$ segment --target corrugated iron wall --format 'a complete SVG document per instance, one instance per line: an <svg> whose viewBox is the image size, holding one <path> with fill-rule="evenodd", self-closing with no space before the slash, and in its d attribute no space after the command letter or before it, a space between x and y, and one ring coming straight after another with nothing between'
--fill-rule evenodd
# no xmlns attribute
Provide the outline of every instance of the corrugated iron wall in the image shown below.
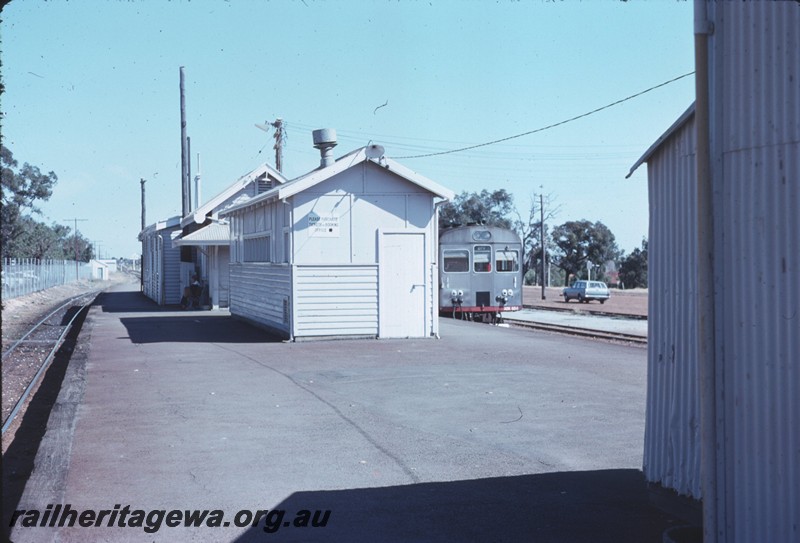
<svg viewBox="0 0 800 543"><path fill-rule="evenodd" d="M650 219L648 253L649 296L648 335L648 385L644 461L643 469L648 480L696 498L700 497L700 460L697 358L695 337L697 304L696 271L696 221L695 123L693 116L667 140L648 162L649 206Z"/></svg>
<svg viewBox="0 0 800 543"><path fill-rule="evenodd" d="M794 2L708 3L708 14L715 27L710 37L710 135L715 216L715 317L718 423L718 488L722 490L718 540L741 542L800 542L800 6Z"/></svg>

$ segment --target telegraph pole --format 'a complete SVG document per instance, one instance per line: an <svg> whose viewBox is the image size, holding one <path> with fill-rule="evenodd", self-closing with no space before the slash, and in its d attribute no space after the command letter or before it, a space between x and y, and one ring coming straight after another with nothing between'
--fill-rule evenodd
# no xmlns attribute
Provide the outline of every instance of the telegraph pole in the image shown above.
<svg viewBox="0 0 800 543"><path fill-rule="evenodd" d="M145 185L146 181L144 178L140 178L141 190L141 232L145 231L146 225L145 191ZM145 249L145 241L143 236L142 239L142 248L139 267L140 279L140 290L144 292L143 283L143 266L145 254L144 247Z"/></svg>
<svg viewBox="0 0 800 543"><path fill-rule="evenodd" d="M146 218L145 197L145 185L146 181L144 178L140 178L141 190L141 232L146 228Z"/></svg>
<svg viewBox="0 0 800 543"><path fill-rule="evenodd" d="M75 262L76 278L76 282L79 278L79 267L78 260L79 262L78 253L78 231L77 222L85 222L89 219L73 218L70 219L64 219L65 222L74 221L74 240Z"/></svg>
<svg viewBox="0 0 800 543"><path fill-rule="evenodd" d="M283 126L283 121L279 117L272 125L275 129L274 137L276 142L274 146L276 153L276 169L282 173L282 153L283 145L286 139L285 132Z"/></svg>
<svg viewBox="0 0 800 543"><path fill-rule="evenodd" d="M547 254L546 247L544 218L543 195L544 194L540 193L540 235L542 247L541 285L541 299L546 301L545 281L545 277Z"/></svg>
<svg viewBox="0 0 800 543"><path fill-rule="evenodd" d="M185 95L184 72L184 67L180 66L180 112L181 134L181 175L182 197L182 217L184 217L189 213L191 206L188 159L189 160L186 126Z"/></svg>

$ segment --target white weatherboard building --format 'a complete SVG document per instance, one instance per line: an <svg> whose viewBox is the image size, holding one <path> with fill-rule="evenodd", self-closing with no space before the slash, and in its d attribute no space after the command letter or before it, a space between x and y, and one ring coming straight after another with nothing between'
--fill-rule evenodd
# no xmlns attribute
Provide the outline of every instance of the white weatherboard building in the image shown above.
<svg viewBox="0 0 800 543"><path fill-rule="evenodd" d="M650 308L648 360L648 390L644 466L647 479L703 501L704 542L800 542L800 6L791 2L696 2L696 7L697 101L634 166L647 162L650 197Z"/></svg>
<svg viewBox="0 0 800 543"><path fill-rule="evenodd" d="M207 289L209 302L213 309L226 308L230 302L229 287L230 229L227 221L219 221L219 215L221 211L264 193L286 181L282 174L267 164L262 165L241 177L216 196L194 210L181 220L182 235L173 240L173 247L194 247L197 252L191 262L183 262L180 289L189 285L193 274L199 271L199 277Z"/></svg>
<svg viewBox="0 0 800 543"><path fill-rule="evenodd" d="M180 277L181 257L179 247L172 247L172 237L180 233L180 217L177 216L151 224L139 233L139 240L143 243L142 254L142 288L145 295L160 305L166 305L179 304L181 297Z"/></svg>
<svg viewBox="0 0 800 543"><path fill-rule="evenodd" d="M335 144L335 131L315 131L315 144L324 152L320 168L220 213L231 224L230 309L233 315L274 331L290 339L333 336L400 337L427 337L438 335L437 294L437 203L452 198L453 192L383 156L383 149L375 145L359 149L333 161L329 151Z"/></svg>
<svg viewBox="0 0 800 543"><path fill-rule="evenodd" d="M218 218L220 211L265 192L286 180L282 175L266 163L244 175L217 195L182 218L177 216L150 225L139 234L139 240L143 242L142 274L144 294L160 305L176 305L180 303L184 288L189 286L195 273L208 288L207 293L210 304L214 309L227 307L229 302L228 285L228 271L230 236L229 226Z"/></svg>

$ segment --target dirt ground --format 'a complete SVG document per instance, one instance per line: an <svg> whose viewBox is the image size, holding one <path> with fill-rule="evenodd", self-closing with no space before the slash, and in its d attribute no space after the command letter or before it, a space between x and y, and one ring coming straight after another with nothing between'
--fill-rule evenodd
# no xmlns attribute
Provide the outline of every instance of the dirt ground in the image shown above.
<svg viewBox="0 0 800 543"><path fill-rule="evenodd" d="M621 290L611 289L609 298L604 304L594 301L587 303L580 303L574 300L569 302L564 301L561 287L555 287L545 288L546 299L542 300L541 286L524 286L523 291L523 303L526 307L562 310L569 309L576 312L591 313L614 314L646 319L648 308L648 291L644 289Z"/></svg>

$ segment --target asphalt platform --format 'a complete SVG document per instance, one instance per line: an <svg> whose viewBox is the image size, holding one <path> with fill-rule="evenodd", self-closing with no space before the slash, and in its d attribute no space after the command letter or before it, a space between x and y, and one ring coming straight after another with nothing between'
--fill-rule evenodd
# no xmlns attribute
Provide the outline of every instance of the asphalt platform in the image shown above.
<svg viewBox="0 0 800 543"><path fill-rule="evenodd" d="M91 309L69 363L48 371L47 383L58 391L45 433L28 414L3 460L4 524L8 526L17 510L11 537L14 542L173 541L490 542L661 543L664 531L685 521L654 506L641 472L646 384L646 349L524 330L441 319L441 339L284 342L223 312L164 310L143 297L133 285L123 285L101 295ZM194 509L208 512L199 526L184 526ZM67 503L77 520L65 513Z"/></svg>

